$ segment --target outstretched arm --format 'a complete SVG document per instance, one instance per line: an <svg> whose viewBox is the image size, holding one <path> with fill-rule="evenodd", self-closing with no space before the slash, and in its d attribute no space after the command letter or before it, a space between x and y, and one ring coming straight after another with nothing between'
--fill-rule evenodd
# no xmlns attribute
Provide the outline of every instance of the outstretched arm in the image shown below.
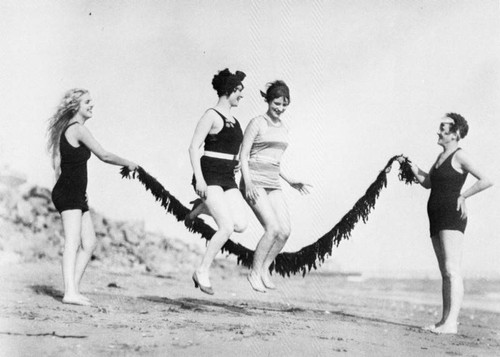
<svg viewBox="0 0 500 357"><path fill-rule="evenodd" d="M282 179L286 181L289 185L304 195L309 194L309 188L312 188L312 185L309 184L301 181L298 181L292 178L283 172L283 170L280 170L280 175Z"/></svg>
<svg viewBox="0 0 500 357"><path fill-rule="evenodd" d="M132 171L137 169L138 165L133 162L123 158L104 149L85 126L81 125L77 125L75 129L75 137L79 142L83 144L102 161L109 164L122 166L126 166Z"/></svg>
<svg viewBox="0 0 500 357"><path fill-rule="evenodd" d="M287 174L284 173L282 169L280 171L280 175L282 179L288 183L291 187L297 190L302 194L308 194L310 193L309 188L313 187L312 186L312 185L290 178Z"/></svg>

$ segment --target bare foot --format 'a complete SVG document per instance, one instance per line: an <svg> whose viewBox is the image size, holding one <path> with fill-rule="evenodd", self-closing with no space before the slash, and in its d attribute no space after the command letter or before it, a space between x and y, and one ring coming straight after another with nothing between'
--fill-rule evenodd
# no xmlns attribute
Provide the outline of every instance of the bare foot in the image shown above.
<svg viewBox="0 0 500 357"><path fill-rule="evenodd" d="M258 292L265 293L266 291L265 287L262 282L262 279L260 275L252 271L247 277L247 278L251 285L254 290Z"/></svg>
<svg viewBox="0 0 500 357"><path fill-rule="evenodd" d="M441 326L442 324L443 326L443 322L442 320L437 323L431 325L427 325L420 328L423 330L429 331Z"/></svg>
<svg viewBox="0 0 500 357"><path fill-rule="evenodd" d="M90 301L88 299L84 299L79 295L64 295L62 302L65 304L69 304L85 306L90 306L92 305Z"/></svg>
<svg viewBox="0 0 500 357"><path fill-rule="evenodd" d="M423 326L422 325L421 329L427 331L428 331L432 330L436 328L436 324L431 325Z"/></svg>
<svg viewBox="0 0 500 357"><path fill-rule="evenodd" d="M85 296L80 293L77 293L77 295L78 297L91 303L92 303L92 300L89 298Z"/></svg>
<svg viewBox="0 0 500 357"><path fill-rule="evenodd" d="M265 287L266 288L271 290L275 290L277 288L271 280L270 274L267 271L261 278L262 282Z"/></svg>
<svg viewBox="0 0 500 357"><path fill-rule="evenodd" d="M437 334L456 334L457 332L457 324L450 323L446 323L439 326L429 330L431 332Z"/></svg>

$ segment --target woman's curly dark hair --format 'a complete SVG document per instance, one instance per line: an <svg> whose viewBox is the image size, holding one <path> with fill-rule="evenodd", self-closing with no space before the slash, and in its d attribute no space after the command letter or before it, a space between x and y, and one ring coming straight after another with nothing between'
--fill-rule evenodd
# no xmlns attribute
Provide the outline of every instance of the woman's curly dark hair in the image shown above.
<svg viewBox="0 0 500 357"><path fill-rule="evenodd" d="M277 98L284 97L288 102L289 104L290 100L290 93L289 88L285 82L281 80L276 80L276 81L268 83L267 85L267 89L265 93L261 91L260 93L267 103L269 103L275 99Z"/></svg>
<svg viewBox="0 0 500 357"><path fill-rule="evenodd" d="M450 112L445 115L445 117L447 117L453 120L454 122L455 123L450 126L450 131L455 132L453 133L458 133L460 139L461 138L465 138L468 133L469 129L468 123L467 122L464 117L459 114Z"/></svg>
<svg viewBox="0 0 500 357"><path fill-rule="evenodd" d="M246 76L245 72L238 71L234 74L230 72L228 68L220 71L213 77L212 84L213 87L216 91L219 97L224 96L228 96L234 92L237 87L241 85L243 87L242 81Z"/></svg>

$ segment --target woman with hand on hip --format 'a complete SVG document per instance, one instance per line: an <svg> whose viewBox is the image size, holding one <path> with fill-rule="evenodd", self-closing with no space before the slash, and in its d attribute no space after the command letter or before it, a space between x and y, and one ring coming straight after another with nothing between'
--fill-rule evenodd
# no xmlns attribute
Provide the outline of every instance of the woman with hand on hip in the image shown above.
<svg viewBox="0 0 500 357"><path fill-rule="evenodd" d="M201 291L210 295L214 294L209 275L211 265L216 256L233 232L243 232L247 227L246 205L235 181L235 170L238 164L238 156L243 136L240 124L231 114L231 108L237 107L242 96L244 73L239 71L233 74L227 68L214 76L212 84L219 97L216 105L206 111L197 124L189 149L189 153L194 174L192 183L196 192L201 198L195 202L193 209L186 217L186 225L190 225L193 219L200 214L210 214L219 228L208 243L207 249L200 265L193 274L192 278L196 287L200 287Z"/></svg>
<svg viewBox="0 0 500 357"><path fill-rule="evenodd" d="M251 271L248 278L253 289L259 292L264 292L268 289L275 289L275 285L271 282L269 269L274 260L284 246L290 234L290 222L289 211L281 188L280 177L293 187L303 194L309 193L307 184L293 180L283 173L280 165L282 156L288 145L288 129L282 121L282 117L290 102L289 87L282 81L278 80L269 84L266 93L261 93L268 105L266 113L251 120L245 131L240 157L242 174L241 189L265 231L256 248Z"/></svg>
<svg viewBox="0 0 500 357"><path fill-rule="evenodd" d="M467 223L466 199L492 186L492 182L478 170L475 164L462 149L458 147L458 142L467 135L469 128L467 122L461 115L454 113L448 113L441 121L438 133L438 144L444 149L427 174L411 162L411 169L419 182L424 188L431 190L427 208L430 225L430 235L442 278L442 288L443 312L441 320L435 324L423 328L436 333L457 333L458 318L464 293L463 280L460 269L462 257L464 234ZM464 184L468 173L472 174L477 180L473 185L461 193Z"/></svg>
<svg viewBox="0 0 500 357"><path fill-rule="evenodd" d="M62 267L64 284L64 292L63 303L82 305L91 305L90 300L79 292L80 282L89 261L96 246L96 238L89 210L86 193L87 183L87 162L92 152L101 160L107 163L115 165L126 166L132 171L138 168L136 164L107 151L100 145L85 126L86 121L92 117L93 103L88 91L84 89L72 89L65 94L55 114L49 119L48 136L48 149L51 154L57 181L52 191L52 199L56 209L60 212L64 229L65 238Z"/></svg>

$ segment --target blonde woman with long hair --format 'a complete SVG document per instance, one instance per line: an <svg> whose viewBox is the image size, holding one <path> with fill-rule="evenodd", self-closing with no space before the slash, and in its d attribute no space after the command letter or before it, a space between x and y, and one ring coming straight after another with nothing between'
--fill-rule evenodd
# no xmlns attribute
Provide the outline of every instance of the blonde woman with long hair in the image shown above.
<svg viewBox="0 0 500 357"><path fill-rule="evenodd" d="M93 104L92 99L88 91L84 89L71 89L65 93L54 115L49 119L48 134L48 150L51 155L57 181L52 192L52 199L56 208L61 215L65 238L62 267L64 284L64 290L63 303L82 305L91 305L91 301L80 293L79 289L80 281L89 262L96 245L96 237L88 206L86 191L87 183L87 162L93 152L101 160L109 164L126 166L131 170L137 169L138 165L105 150L96 140L85 126L86 121L92 117Z"/></svg>

